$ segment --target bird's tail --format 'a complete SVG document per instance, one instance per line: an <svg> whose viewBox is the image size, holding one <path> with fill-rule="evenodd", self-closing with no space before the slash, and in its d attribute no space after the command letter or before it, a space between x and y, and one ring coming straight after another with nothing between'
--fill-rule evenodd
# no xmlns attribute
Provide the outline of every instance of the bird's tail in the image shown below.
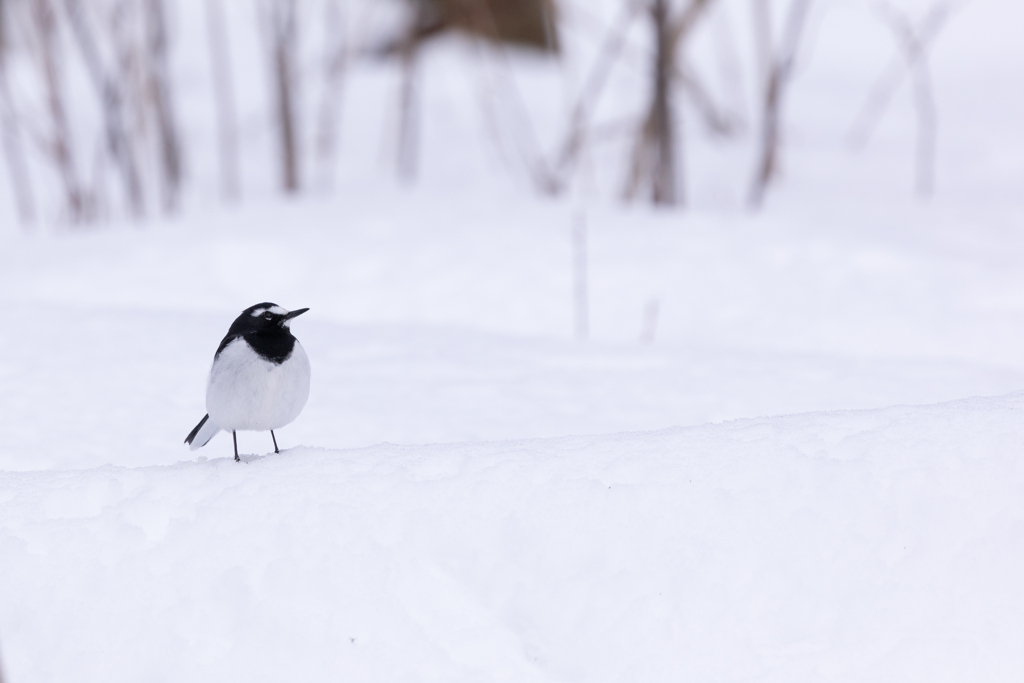
<svg viewBox="0 0 1024 683"><path fill-rule="evenodd" d="M221 429L209 419L208 413L188 435L183 443L190 444L190 450L196 450L206 445Z"/></svg>

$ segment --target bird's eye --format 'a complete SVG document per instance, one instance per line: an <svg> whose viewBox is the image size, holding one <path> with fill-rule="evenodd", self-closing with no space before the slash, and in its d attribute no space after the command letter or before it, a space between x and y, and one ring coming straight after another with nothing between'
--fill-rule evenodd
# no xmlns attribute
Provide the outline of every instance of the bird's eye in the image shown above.
<svg viewBox="0 0 1024 683"><path fill-rule="evenodd" d="M269 321L272 320L273 316L270 312L266 312L263 316L264 319Z"/></svg>

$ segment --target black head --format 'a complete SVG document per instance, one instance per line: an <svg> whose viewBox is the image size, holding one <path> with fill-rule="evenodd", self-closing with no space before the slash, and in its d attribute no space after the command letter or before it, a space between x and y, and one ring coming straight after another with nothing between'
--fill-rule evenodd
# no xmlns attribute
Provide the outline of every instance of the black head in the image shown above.
<svg viewBox="0 0 1024 683"><path fill-rule="evenodd" d="M235 331L239 333L252 332L265 332L274 333L281 329L287 332L292 319L310 309L306 308L289 311L273 303L265 302L246 308L233 323L230 331Z"/></svg>
<svg viewBox="0 0 1024 683"><path fill-rule="evenodd" d="M265 302L246 308L232 324L217 351L217 355L232 341L239 337L244 337L251 347L267 359L277 363L283 362L291 353L295 339L289 328L292 319L310 309L306 308L289 311L273 303Z"/></svg>

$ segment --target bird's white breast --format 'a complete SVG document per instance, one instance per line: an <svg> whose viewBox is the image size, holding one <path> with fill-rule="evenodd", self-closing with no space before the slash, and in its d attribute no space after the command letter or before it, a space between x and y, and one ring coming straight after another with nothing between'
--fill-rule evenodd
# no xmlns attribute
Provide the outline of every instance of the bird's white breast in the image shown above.
<svg viewBox="0 0 1024 683"><path fill-rule="evenodd" d="M300 343L296 339L291 355L280 364L267 361L256 353L243 338L239 337L227 345L216 358L210 372L207 393L207 409L211 420L224 430L249 430L262 431L280 428L292 422L302 410L308 398L310 377L309 361Z"/></svg>

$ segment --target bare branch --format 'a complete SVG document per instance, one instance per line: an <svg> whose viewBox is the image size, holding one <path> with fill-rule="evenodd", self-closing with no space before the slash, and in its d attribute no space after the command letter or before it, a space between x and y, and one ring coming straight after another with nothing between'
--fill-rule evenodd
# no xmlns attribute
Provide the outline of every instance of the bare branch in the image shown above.
<svg viewBox="0 0 1024 683"><path fill-rule="evenodd" d="M888 5L880 5L879 16L893 32L897 40L897 53L890 64L874 84L847 135L849 143L856 147L866 145L874 128L905 78L919 60L924 58L933 41L942 30L953 9L952 3L940 2L932 7L917 29L910 24L907 17Z"/></svg>
<svg viewBox="0 0 1024 683"><path fill-rule="evenodd" d="M674 32L670 24L668 13L667 0L654 0L651 13L656 32L656 50L654 74L654 95L651 107L650 124L653 145L652 190L652 199L655 204L673 205L676 201L675 154L675 135L672 102L672 85L675 68L676 38L683 35L683 31ZM692 0L690 7L706 4L704 0Z"/></svg>
<svg viewBox="0 0 1024 683"><path fill-rule="evenodd" d="M36 211L26 158L22 144L17 116L7 77L7 31L6 14L8 10L6 1L0 0L0 135L3 139L4 152L20 219L23 225L34 223Z"/></svg>
<svg viewBox="0 0 1024 683"><path fill-rule="evenodd" d="M224 19L222 0L206 0L206 10L207 32L218 124L219 161L221 180L221 191L224 198L230 201L239 199L241 191L237 117L234 93L234 85L231 67L229 40Z"/></svg>
<svg viewBox="0 0 1024 683"><path fill-rule="evenodd" d="M163 0L146 0L145 9L148 55L148 92L157 122L157 131L159 139L161 181L164 209L172 213L177 207L183 176L182 151L173 108L171 81L168 62L168 41Z"/></svg>
<svg viewBox="0 0 1024 683"><path fill-rule="evenodd" d="M673 205L682 200L682 184L677 181L676 155L677 137L676 133L675 92L678 85L686 83L678 77L685 72L677 65L677 57L683 54L685 43L700 18L711 4L709 0L691 0L674 20L669 14L667 0L653 0L650 6L650 14L655 34L651 102L642 124L638 130L630 171L624 192L626 198L632 198L644 183L649 183L654 204Z"/></svg>
<svg viewBox="0 0 1024 683"><path fill-rule="evenodd" d="M104 117L107 146L120 171L131 213L138 219L144 212L143 190L131 139L128 134L124 119L123 95L115 80L104 67L95 41L83 12L80 0L63 0L72 30L84 59L88 72L101 103Z"/></svg>
<svg viewBox="0 0 1024 683"><path fill-rule="evenodd" d="M888 4L880 4L878 15L894 35L897 45L898 55L875 83L848 134L849 142L856 147L866 144L874 127L881 118L906 76L910 74L914 106L917 119L915 149L915 189L920 196L930 196L934 188L934 164L937 133L937 116L928 61L928 52L954 10L954 2L941 0L932 5L923 19L915 26L908 16Z"/></svg>
<svg viewBox="0 0 1024 683"><path fill-rule="evenodd" d="M792 76L802 30L812 0L791 0L780 45L773 47L771 35L771 19L767 0L754 0L755 22L755 36L761 57L763 86L760 149L748 202L753 209L761 206L767 187L778 173L778 154L780 142L781 112L783 101Z"/></svg>
<svg viewBox="0 0 1024 683"><path fill-rule="evenodd" d="M418 169L419 123L418 90L418 40L410 38L400 54L401 74L401 81L399 99L399 121L397 155L397 166L399 177L408 183L414 180Z"/></svg>
<svg viewBox="0 0 1024 683"><path fill-rule="evenodd" d="M38 0L29 7L34 31L38 40L38 57L46 94L46 103L51 135L39 135L38 139L45 154L53 163L62 182L65 198L65 205L71 223L93 219L93 207L89 196L80 183L74 158L74 148L63 86L61 65L58 59L56 13L50 0Z"/></svg>
<svg viewBox="0 0 1024 683"><path fill-rule="evenodd" d="M298 22L296 0L266 0L263 4L263 15L270 43L271 77L274 96L272 107L277 128L281 162L281 184L286 193L298 192L300 184L299 175L300 171L297 105L298 69Z"/></svg>
<svg viewBox="0 0 1024 683"><path fill-rule="evenodd" d="M336 131L342 80L349 58L349 47L342 15L337 0L327 0L325 15L325 56L323 72L323 91L319 113L316 137L316 149L322 187L326 189L331 186L333 168L336 152Z"/></svg>
<svg viewBox="0 0 1024 683"><path fill-rule="evenodd" d="M612 70L620 55L625 44L625 40L633 21L644 7L644 0L631 0L625 4L623 15L609 30L578 99L572 110L566 138L556 159L550 183L547 189L554 193L560 192L580 153L587 138L589 122L596 108Z"/></svg>
<svg viewBox="0 0 1024 683"><path fill-rule="evenodd" d="M482 59L490 66L496 61L497 66L489 69L492 75L498 82L493 92L502 94L501 110L513 125L511 134L514 148L519 155L533 185L541 191L547 193L557 193L562 187L554 181L554 176L543 153L519 87L512 75L507 53L500 44L485 43L481 38L475 42ZM496 59L490 60L493 55Z"/></svg>
<svg viewBox="0 0 1024 683"><path fill-rule="evenodd" d="M586 216L582 212L574 217L572 231L574 323L577 341L586 341L589 331L589 319L587 245L587 229Z"/></svg>
<svg viewBox="0 0 1024 683"><path fill-rule="evenodd" d="M669 37L672 44L678 45L685 41L687 35L694 27L704 12L710 4L711 0L692 0L680 14L671 24Z"/></svg>
<svg viewBox="0 0 1024 683"><path fill-rule="evenodd" d="M697 111L701 114L709 131L716 135L727 136L735 132L736 124L731 116L719 110L706 88L695 72L684 65L676 69L676 75Z"/></svg>

